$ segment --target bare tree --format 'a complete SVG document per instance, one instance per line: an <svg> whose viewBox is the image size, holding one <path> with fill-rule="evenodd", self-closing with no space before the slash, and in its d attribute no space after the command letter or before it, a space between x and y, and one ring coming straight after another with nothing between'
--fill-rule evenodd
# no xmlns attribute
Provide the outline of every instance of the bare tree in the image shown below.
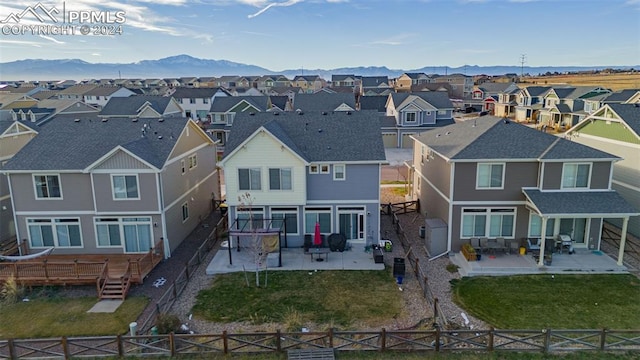
<svg viewBox="0 0 640 360"><path fill-rule="evenodd" d="M262 239L257 230L263 226L263 218L256 219L253 209L253 205L255 198L248 192L238 196L239 205L238 209L248 214L248 219L242 222L243 233L245 228L248 228L250 235L249 234L250 241L247 247L248 251L252 254L255 267L255 272L256 286L259 287L260 285L259 271L262 263L266 260L262 245ZM240 242L238 242L238 246L240 246ZM240 226L240 222L237 224Z"/></svg>

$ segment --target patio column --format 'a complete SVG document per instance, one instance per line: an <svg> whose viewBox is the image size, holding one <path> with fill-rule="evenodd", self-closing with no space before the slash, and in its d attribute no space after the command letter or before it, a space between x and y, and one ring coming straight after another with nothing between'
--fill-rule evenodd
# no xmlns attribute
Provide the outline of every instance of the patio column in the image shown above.
<svg viewBox="0 0 640 360"><path fill-rule="evenodd" d="M544 217L541 217L542 222L540 248L539 253L538 266L540 267L544 266L544 255L546 239L546 231L547 217L542 216Z"/></svg>
<svg viewBox="0 0 640 360"><path fill-rule="evenodd" d="M628 223L629 217L624 217L621 232L621 237L619 251L617 265L622 266L623 264L623 259L627 233Z"/></svg>

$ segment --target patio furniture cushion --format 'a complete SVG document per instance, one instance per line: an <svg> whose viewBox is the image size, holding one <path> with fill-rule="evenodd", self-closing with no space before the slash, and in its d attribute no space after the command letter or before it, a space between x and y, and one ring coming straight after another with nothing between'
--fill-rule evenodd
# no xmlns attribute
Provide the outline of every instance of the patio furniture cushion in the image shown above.
<svg viewBox="0 0 640 360"><path fill-rule="evenodd" d="M532 238L528 238L527 241L527 247L529 251L534 250L540 250L541 242L542 241L538 238L536 239Z"/></svg>

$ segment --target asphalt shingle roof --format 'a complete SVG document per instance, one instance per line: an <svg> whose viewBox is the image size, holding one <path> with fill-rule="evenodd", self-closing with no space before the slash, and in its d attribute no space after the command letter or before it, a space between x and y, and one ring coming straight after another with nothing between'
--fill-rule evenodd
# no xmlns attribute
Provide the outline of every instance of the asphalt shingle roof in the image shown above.
<svg viewBox="0 0 640 360"><path fill-rule="evenodd" d="M237 105L244 100L245 101L261 111L265 111L269 110L268 106L269 96L233 96L229 97L215 97L211 105L210 112L224 113L232 109Z"/></svg>
<svg viewBox="0 0 640 360"><path fill-rule="evenodd" d="M607 103L620 103L624 102L628 100L634 95L639 92L640 92L640 89L625 89L620 91L612 93L602 102Z"/></svg>
<svg viewBox="0 0 640 360"><path fill-rule="evenodd" d="M382 113L386 113L386 102L389 96L364 96L360 97L360 110L375 110Z"/></svg>
<svg viewBox="0 0 640 360"><path fill-rule="evenodd" d="M59 115L50 121L50 125L38 128L39 134L23 147L5 166L5 170L28 170L43 171L80 170L84 169L118 146L122 146L146 161L158 168L162 168L187 122L186 118L174 118L160 122L156 120L148 120L134 122L129 118L109 118L107 122L94 115L80 116L76 115ZM143 137L142 130L146 123L147 128Z"/></svg>
<svg viewBox="0 0 640 360"><path fill-rule="evenodd" d="M455 160L471 159L475 160L490 159L617 159L616 156L516 123L505 119L492 116L486 116L434 129L414 136L419 142L428 146L437 152L450 159Z"/></svg>
<svg viewBox="0 0 640 360"><path fill-rule="evenodd" d="M396 108L410 96L415 96L419 97L433 106L438 109L453 109L454 107L450 100L447 92L439 91L426 91L424 92L400 93L392 93L393 102Z"/></svg>
<svg viewBox="0 0 640 360"><path fill-rule="evenodd" d="M617 104L608 104L609 107L624 120L624 121L636 134L640 135L640 104Z"/></svg>
<svg viewBox="0 0 640 360"><path fill-rule="evenodd" d="M178 87L175 91L171 96L175 98L211 98L215 95L219 88L196 88Z"/></svg>
<svg viewBox="0 0 640 360"><path fill-rule="evenodd" d="M140 108L145 102L149 102L154 110L161 114L163 114L168 105L171 100L171 97L144 95L136 95L138 96L122 97L114 97L109 100L100 113L101 115L114 116L133 116L137 115Z"/></svg>
<svg viewBox="0 0 640 360"><path fill-rule="evenodd" d="M640 215L640 211L628 203L624 198L614 191L602 191L596 192L592 191L542 192L537 189L524 189L523 191L527 197L543 215L583 215L598 214L612 216L617 215L621 216L626 215Z"/></svg>
<svg viewBox="0 0 640 360"><path fill-rule="evenodd" d="M362 79L362 86L363 88L370 87L377 87L383 84L389 85L389 80L387 76L363 76Z"/></svg>
<svg viewBox="0 0 640 360"><path fill-rule="evenodd" d="M322 91L314 94L296 94L294 98L293 108L302 110L303 111L324 111L329 112L333 111L343 103L355 110L356 108L355 101L355 97L353 93L329 93Z"/></svg>
<svg viewBox="0 0 640 360"><path fill-rule="evenodd" d="M225 158L253 133L262 126L304 159L309 162L328 161L386 161L380 128L378 113L373 111L360 111L349 114L342 112L328 113L324 115L320 112L307 112L299 113L293 112L277 113L257 113L253 115L242 113L236 115L225 150Z"/></svg>

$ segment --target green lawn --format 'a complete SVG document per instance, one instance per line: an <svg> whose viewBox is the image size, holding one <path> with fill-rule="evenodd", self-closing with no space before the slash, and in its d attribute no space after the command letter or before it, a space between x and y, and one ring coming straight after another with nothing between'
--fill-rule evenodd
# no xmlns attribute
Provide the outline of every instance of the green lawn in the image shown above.
<svg viewBox="0 0 640 360"><path fill-rule="evenodd" d="M640 280L632 275L544 275L497 277L480 277L464 278L454 282L454 300L470 313L498 328L509 329L539 329L544 328L567 329L636 329L640 328Z"/></svg>
<svg viewBox="0 0 640 360"><path fill-rule="evenodd" d="M287 328L295 329L309 321L337 328L348 328L356 321L374 326L402 314L402 301L393 278L388 271L320 271L316 272L298 271L275 271L268 273L268 283L266 287L255 287L255 273L247 273L251 286L247 287L244 273L225 274L217 276L211 288L199 292L193 311L196 317L217 322L251 321L257 324L272 322L283 323L283 331Z"/></svg>
<svg viewBox="0 0 640 360"><path fill-rule="evenodd" d="M20 302L0 307L1 318L0 323L0 338L39 338L69 336L93 336L122 334L128 331L130 321L135 321L148 303L148 299L141 297L130 297L119 307L115 313L86 313L90 308L97 303L98 299L94 297L70 298L55 297L57 298L37 298L27 302Z"/></svg>

